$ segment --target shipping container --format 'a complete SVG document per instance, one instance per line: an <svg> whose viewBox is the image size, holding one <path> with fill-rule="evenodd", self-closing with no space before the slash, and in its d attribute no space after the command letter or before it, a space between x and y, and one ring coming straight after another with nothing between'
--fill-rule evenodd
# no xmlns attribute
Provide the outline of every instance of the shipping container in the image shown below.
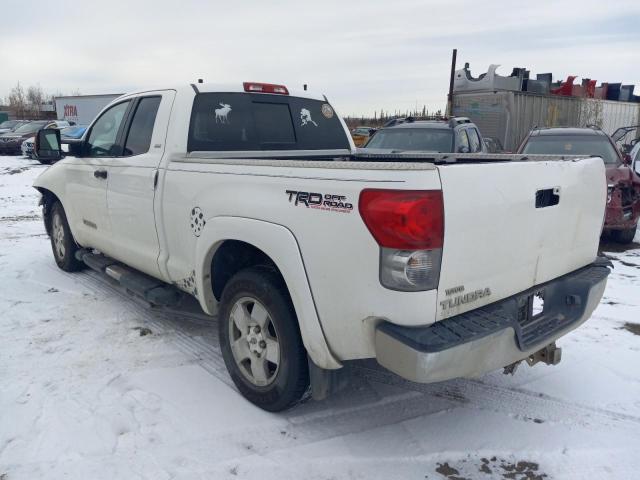
<svg viewBox="0 0 640 480"><path fill-rule="evenodd" d="M640 123L640 104L634 103L552 95L543 95L514 91L497 91L493 92L454 93L453 115L469 117L477 125L484 136L499 138L507 151L514 151L532 128L564 126L583 127L590 125L595 125L601 128L608 134L612 134L617 128Z"/></svg>
<svg viewBox="0 0 640 480"><path fill-rule="evenodd" d="M58 119L74 122L78 125L88 125L106 105L123 94L102 94L100 95L88 95L72 96L56 97L55 102L56 114Z"/></svg>

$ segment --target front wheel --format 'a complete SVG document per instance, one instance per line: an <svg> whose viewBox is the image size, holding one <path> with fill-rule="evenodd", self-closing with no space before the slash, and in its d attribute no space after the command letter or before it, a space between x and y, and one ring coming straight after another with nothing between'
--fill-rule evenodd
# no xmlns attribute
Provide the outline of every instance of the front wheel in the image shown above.
<svg viewBox="0 0 640 480"><path fill-rule="evenodd" d="M613 231L613 237L616 242L624 244L628 244L632 242L635 236L636 232L637 226L627 229L621 230L617 230Z"/></svg>
<svg viewBox="0 0 640 480"><path fill-rule="evenodd" d="M76 259L75 254L79 248L75 241L69 227L65 212L60 202L56 201L51 210L51 222L50 235L51 243L55 260L58 267L67 272L79 271L83 266L82 262Z"/></svg>
<svg viewBox="0 0 640 480"><path fill-rule="evenodd" d="M275 272L266 268L250 268L237 273L227 284L222 295L219 319L219 341L226 366L234 383L245 398L265 410L275 412L289 408L298 402L308 389L309 381L307 358L298 327L296 315L283 279Z"/></svg>

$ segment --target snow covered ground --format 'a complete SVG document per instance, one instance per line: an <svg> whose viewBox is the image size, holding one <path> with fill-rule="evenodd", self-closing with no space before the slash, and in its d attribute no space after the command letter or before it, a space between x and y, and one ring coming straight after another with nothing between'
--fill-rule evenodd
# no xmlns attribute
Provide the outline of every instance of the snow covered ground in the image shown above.
<svg viewBox="0 0 640 480"><path fill-rule="evenodd" d="M473 380L461 380L426 386L410 384L365 361L349 368L347 390L324 402L308 402L285 414L268 414L252 406L236 392L227 375L217 345L215 321L199 313L151 309L122 293L105 279L89 271L71 275L56 268L31 182L45 167L20 157L0 157L0 480L37 479L264 479L533 479L640 479L640 243L625 251L610 244L603 248L616 261L602 304L588 323L558 342L563 348L563 362L557 366L521 367L513 377L496 372Z"/></svg>

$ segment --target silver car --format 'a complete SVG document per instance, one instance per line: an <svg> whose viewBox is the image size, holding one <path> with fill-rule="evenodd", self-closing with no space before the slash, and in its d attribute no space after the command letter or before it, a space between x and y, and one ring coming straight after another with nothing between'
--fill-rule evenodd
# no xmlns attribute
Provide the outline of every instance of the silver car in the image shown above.
<svg viewBox="0 0 640 480"><path fill-rule="evenodd" d="M31 137L29 138L28 138L22 142L21 147L22 155L31 159L34 158L33 156L35 137Z"/></svg>

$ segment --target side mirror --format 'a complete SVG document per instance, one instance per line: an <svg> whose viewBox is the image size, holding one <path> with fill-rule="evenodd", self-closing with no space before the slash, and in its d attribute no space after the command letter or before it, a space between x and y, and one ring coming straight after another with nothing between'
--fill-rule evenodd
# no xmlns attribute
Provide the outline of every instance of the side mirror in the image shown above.
<svg viewBox="0 0 640 480"><path fill-rule="evenodd" d="M60 160L64 156L61 148L60 133L59 129L42 129L37 132L35 139L34 152L37 159L43 163L51 163Z"/></svg>
<svg viewBox="0 0 640 480"><path fill-rule="evenodd" d="M68 147L68 155L76 157L82 157L84 152L84 147L85 145L83 139L72 139L63 141Z"/></svg>
<svg viewBox="0 0 640 480"><path fill-rule="evenodd" d="M459 147L458 148L458 152L461 153L469 153L469 147L465 146L461 146Z"/></svg>
<svg viewBox="0 0 640 480"><path fill-rule="evenodd" d="M623 164L628 165L632 164L631 163L631 158L629 154L628 153L624 153L626 154L623 154Z"/></svg>

